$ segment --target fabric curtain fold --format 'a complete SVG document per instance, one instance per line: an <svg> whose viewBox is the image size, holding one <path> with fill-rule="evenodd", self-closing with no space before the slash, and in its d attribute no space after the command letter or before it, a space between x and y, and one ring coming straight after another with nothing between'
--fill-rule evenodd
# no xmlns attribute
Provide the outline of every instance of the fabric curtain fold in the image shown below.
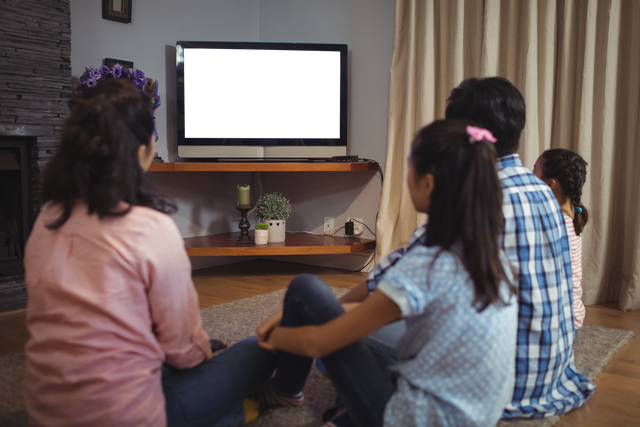
<svg viewBox="0 0 640 427"><path fill-rule="evenodd" d="M521 90L527 103L527 123L522 135L519 153L525 166L530 168L544 149L563 147L579 152L589 164L582 200L591 216L583 235L583 302L587 304L618 300L621 310L640 309L640 192L640 149L637 142L640 136L640 27L640 2L620 0L484 0L396 0L395 44L391 70L388 141L384 183L377 226L377 259L406 244L413 230L428 219L414 210L406 186L407 160L413 135L423 126L444 116L447 98L452 88L468 77L502 76L508 79Z"/></svg>

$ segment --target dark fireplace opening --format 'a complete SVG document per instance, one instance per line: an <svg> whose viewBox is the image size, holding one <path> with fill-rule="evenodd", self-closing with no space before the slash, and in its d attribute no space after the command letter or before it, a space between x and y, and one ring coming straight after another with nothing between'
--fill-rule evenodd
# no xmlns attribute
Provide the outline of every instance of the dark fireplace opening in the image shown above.
<svg viewBox="0 0 640 427"><path fill-rule="evenodd" d="M24 268L23 261L25 245L33 224L32 194L30 150L33 138L17 137L0 137L0 311L24 307L26 300L26 292L24 282Z"/></svg>
<svg viewBox="0 0 640 427"><path fill-rule="evenodd" d="M71 17L69 0L42 1L0 0L0 17L2 38L2 64L0 68L0 148L3 152L3 158L11 164L11 168L5 167L0 175L0 221L2 225L0 244L0 311L26 306L23 266L24 246L31 231L31 227L41 208L41 194L40 173L57 151L62 126L69 112L68 103L72 95L71 56ZM5 300L18 300L18 294L22 294L20 303L3 304ZM14 168L17 161L20 166L19 171Z"/></svg>
<svg viewBox="0 0 640 427"><path fill-rule="evenodd" d="M22 233L24 226L21 222L22 216L22 196L21 173L19 165L19 159L14 150L6 150L0 149L0 181L2 185L0 189L0 276L14 275L22 272L11 270L19 266L18 261L22 260L24 244Z"/></svg>
<svg viewBox="0 0 640 427"><path fill-rule="evenodd" d="M0 273L0 277L12 276L23 273L22 262L25 244L32 226L30 215L30 177L28 153L28 141L0 141Z"/></svg>

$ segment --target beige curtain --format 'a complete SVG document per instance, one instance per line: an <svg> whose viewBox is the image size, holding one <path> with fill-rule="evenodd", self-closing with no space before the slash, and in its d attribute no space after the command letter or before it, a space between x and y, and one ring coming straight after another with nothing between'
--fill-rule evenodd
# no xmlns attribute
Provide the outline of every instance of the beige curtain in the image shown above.
<svg viewBox="0 0 640 427"><path fill-rule="evenodd" d="M531 169L540 152L549 148L563 147L579 152L589 164L583 200L590 213L590 220L583 234L584 304L618 300L621 310L640 309L640 145L640 24L640 1L634 0L396 0L395 45L391 69L389 128L385 177L377 226L377 259L406 244L415 227L427 219L415 213L405 184L406 160L411 140L418 129L436 119L443 118L447 98L452 88L468 77L504 76L519 88L527 101L527 124L523 133L519 153L524 164Z"/></svg>

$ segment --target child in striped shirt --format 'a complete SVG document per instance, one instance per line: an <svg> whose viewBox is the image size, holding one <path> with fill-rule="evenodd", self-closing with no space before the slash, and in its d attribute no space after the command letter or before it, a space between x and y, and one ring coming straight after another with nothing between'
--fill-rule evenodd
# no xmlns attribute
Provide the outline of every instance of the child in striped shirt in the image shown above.
<svg viewBox="0 0 640 427"><path fill-rule="evenodd" d="M551 188L561 208L566 224L570 243L573 290L573 305L575 324L575 328L579 329L582 325L586 314L584 305L581 299L582 295L581 281L582 277L582 238L581 234L588 220L588 211L581 203L582 188L586 179L586 170L587 162L577 153L564 149L552 149L544 151L534 165L533 173Z"/></svg>

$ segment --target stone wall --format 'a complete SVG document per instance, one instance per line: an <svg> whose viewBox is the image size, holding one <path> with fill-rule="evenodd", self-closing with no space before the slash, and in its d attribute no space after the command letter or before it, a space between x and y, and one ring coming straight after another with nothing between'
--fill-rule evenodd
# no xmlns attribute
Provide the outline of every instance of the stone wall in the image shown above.
<svg viewBox="0 0 640 427"><path fill-rule="evenodd" d="M35 137L36 143L31 149L32 205L34 219L41 207L39 173L53 155L59 143L59 134L68 110L68 102L72 94L71 77L71 25L69 0L0 0L0 136L25 137Z"/></svg>

